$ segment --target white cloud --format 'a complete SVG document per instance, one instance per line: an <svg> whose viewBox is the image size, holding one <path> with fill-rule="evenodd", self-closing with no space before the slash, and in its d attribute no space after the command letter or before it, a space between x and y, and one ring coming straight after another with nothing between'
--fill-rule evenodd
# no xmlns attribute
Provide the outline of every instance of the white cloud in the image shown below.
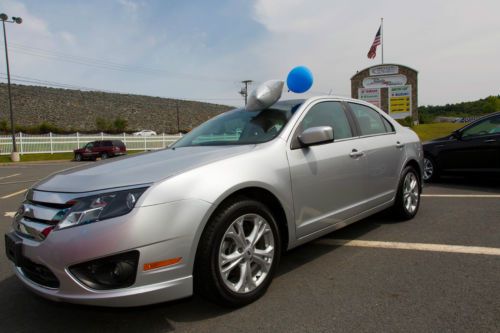
<svg viewBox="0 0 500 333"><path fill-rule="evenodd" d="M327 92L332 88L334 93L350 95L350 78L356 71L380 62L380 47L376 61L367 59L366 55L379 25L380 17L384 16L384 50L385 62L400 63L419 70L419 104L447 103L480 98L490 94L498 94L500 86L500 67L497 62L500 57L500 45L498 39L500 24L496 14L500 11L500 1L485 1L474 3L465 0L443 1L396 2L387 0L350 2L323 0L314 1L296 0L256 0L254 7L254 19L265 27L268 33L253 49L261 68L261 73L283 78L289 69L297 65L308 65L315 75L314 93Z"/></svg>
<svg viewBox="0 0 500 333"><path fill-rule="evenodd" d="M139 8L140 4L131 0L117 0L118 3L124 7L124 9L130 12L136 12Z"/></svg>

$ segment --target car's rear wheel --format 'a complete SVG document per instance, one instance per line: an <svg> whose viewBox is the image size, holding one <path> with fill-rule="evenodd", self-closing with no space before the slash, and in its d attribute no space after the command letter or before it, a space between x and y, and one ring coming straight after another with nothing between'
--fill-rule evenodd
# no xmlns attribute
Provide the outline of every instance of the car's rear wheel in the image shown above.
<svg viewBox="0 0 500 333"><path fill-rule="evenodd" d="M197 253L195 268L195 286L196 292L222 305L236 307L248 304L258 299L264 294L271 282L278 264L281 250L280 236L276 222L270 210L260 202L245 197L238 200L234 200L222 207L209 222L202 236Z"/></svg>
<svg viewBox="0 0 500 333"><path fill-rule="evenodd" d="M81 154L77 153L76 155L75 153L74 160L77 161L82 161L83 158Z"/></svg>
<svg viewBox="0 0 500 333"><path fill-rule="evenodd" d="M394 206L394 211L397 217L403 220L408 220L413 218L417 214L420 203L420 194L421 189L420 178L415 168L411 166L407 166L403 171L402 176L399 183L398 190Z"/></svg>
<svg viewBox="0 0 500 333"><path fill-rule="evenodd" d="M433 158L431 157L426 156L424 157L424 161L423 180L427 182L428 182L436 180L438 177L438 172L436 164Z"/></svg>

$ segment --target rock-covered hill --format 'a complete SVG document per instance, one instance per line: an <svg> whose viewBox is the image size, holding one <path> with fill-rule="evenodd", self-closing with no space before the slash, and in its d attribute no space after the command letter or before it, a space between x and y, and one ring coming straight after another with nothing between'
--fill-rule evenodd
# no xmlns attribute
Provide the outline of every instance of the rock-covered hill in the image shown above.
<svg viewBox="0 0 500 333"><path fill-rule="evenodd" d="M16 125L27 126L36 126L45 122L65 130L93 131L97 130L96 119L101 118L112 121L118 118L125 119L128 123L127 130L151 129L161 133L177 133L177 105L179 109L179 121L181 130L189 130L210 118L220 113L233 108L228 106L191 101L137 95L74 90L15 84L11 86L12 92L13 107ZM9 119L8 111L7 84L0 84L0 121Z"/></svg>

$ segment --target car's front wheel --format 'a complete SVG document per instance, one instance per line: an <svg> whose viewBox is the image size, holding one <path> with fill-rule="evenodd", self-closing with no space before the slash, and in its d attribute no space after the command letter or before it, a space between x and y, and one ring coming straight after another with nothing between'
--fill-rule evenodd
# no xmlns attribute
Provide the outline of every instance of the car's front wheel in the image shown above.
<svg viewBox="0 0 500 333"><path fill-rule="evenodd" d="M76 155L75 153L74 160L80 162L78 161L82 161L83 158L81 154L79 153L77 153Z"/></svg>
<svg viewBox="0 0 500 333"><path fill-rule="evenodd" d="M427 182L429 182L437 179L438 177L438 172L437 167L433 158L426 156L424 158L423 166L424 164L423 176L423 180Z"/></svg>
<svg viewBox="0 0 500 333"><path fill-rule="evenodd" d="M204 232L197 252L195 272L195 284L196 292L222 305L236 307L248 304L256 300L264 294L271 282L278 264L281 250L281 242L278 227L272 214L266 206L255 200L244 198L239 198L224 205L209 222Z"/></svg>
<svg viewBox="0 0 500 333"><path fill-rule="evenodd" d="M421 189L420 178L415 168L411 166L407 166L403 171L398 187L395 203L393 208L398 218L405 220L412 219L417 213L419 208L420 202Z"/></svg>
<svg viewBox="0 0 500 333"><path fill-rule="evenodd" d="M101 155L101 159L104 160L108 158L109 157L107 153L102 153Z"/></svg>

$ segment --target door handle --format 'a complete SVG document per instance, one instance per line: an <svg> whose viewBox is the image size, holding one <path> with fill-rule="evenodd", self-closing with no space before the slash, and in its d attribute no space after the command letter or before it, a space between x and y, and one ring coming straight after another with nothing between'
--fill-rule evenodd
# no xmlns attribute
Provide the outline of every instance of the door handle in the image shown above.
<svg viewBox="0 0 500 333"><path fill-rule="evenodd" d="M356 158L360 157L364 155L364 152L360 151L356 150L358 149L353 149L351 153L348 155L352 158Z"/></svg>
<svg viewBox="0 0 500 333"><path fill-rule="evenodd" d="M496 140L494 139L486 139L488 140L484 140L483 142L488 143L496 142Z"/></svg>
<svg viewBox="0 0 500 333"><path fill-rule="evenodd" d="M406 145L404 143L400 143L399 140L396 144L396 148L402 148Z"/></svg>

